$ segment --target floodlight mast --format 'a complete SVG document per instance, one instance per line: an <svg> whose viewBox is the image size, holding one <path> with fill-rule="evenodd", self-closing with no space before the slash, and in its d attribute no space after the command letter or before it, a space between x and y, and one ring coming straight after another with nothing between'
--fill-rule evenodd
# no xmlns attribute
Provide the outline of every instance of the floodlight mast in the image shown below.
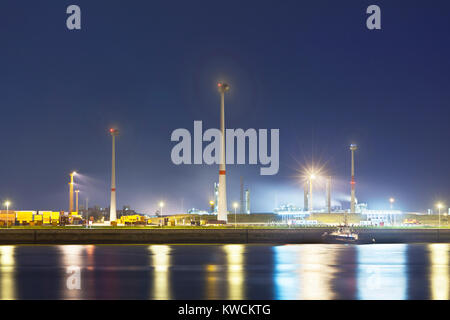
<svg viewBox="0 0 450 320"><path fill-rule="evenodd" d="M76 173L74 170L71 174L70 172L69 192L69 213L73 212L73 207L74 185L74 175L76 175Z"/></svg>
<svg viewBox="0 0 450 320"><path fill-rule="evenodd" d="M112 166L111 185L111 189L110 210L110 223L117 220L116 212L116 181L115 174L116 176L115 167L115 137L119 135L119 131L117 129L111 128L110 133L112 137Z"/></svg>
<svg viewBox="0 0 450 320"><path fill-rule="evenodd" d="M351 213L355 213L356 202L355 191L355 179L354 160L354 151L357 150L357 146L356 144L352 144L350 145L351 155L351 206L350 211Z"/></svg>

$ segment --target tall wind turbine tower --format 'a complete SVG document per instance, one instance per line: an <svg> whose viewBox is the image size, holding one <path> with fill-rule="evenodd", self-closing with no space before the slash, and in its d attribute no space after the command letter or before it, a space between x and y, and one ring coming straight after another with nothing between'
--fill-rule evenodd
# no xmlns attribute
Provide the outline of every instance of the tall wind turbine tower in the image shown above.
<svg viewBox="0 0 450 320"><path fill-rule="evenodd" d="M115 168L115 138L119 133L119 131L115 129L111 128L110 133L112 137L112 166L111 187L111 191L110 212L110 224L112 221L116 221L116 189Z"/></svg>
<svg viewBox="0 0 450 320"><path fill-rule="evenodd" d="M224 102L224 98L225 92L229 90L229 85L220 81L217 86L221 96L221 109L220 118L221 140L221 157L219 167L219 185L218 210L218 220L222 220L227 222L227 210L226 187L225 148L225 121Z"/></svg>
<svg viewBox="0 0 450 320"><path fill-rule="evenodd" d="M351 206L350 211L351 213L355 213L356 200L355 197L355 181L354 174L355 176L354 169L354 151L357 150L357 146L356 144L352 144L350 145L351 155Z"/></svg>

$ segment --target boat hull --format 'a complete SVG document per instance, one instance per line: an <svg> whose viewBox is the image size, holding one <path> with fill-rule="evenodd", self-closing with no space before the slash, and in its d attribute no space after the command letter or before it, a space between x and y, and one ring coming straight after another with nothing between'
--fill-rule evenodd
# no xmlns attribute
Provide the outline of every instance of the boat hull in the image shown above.
<svg viewBox="0 0 450 320"><path fill-rule="evenodd" d="M347 235L342 235L324 233L322 236L324 243L341 244L370 244L375 242L375 240L373 239L365 239L357 236Z"/></svg>

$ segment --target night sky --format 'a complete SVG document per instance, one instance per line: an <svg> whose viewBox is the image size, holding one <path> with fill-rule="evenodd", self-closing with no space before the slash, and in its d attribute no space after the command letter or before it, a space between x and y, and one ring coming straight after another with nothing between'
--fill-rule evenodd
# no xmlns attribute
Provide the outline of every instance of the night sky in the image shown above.
<svg viewBox="0 0 450 320"><path fill-rule="evenodd" d="M270 212L283 202L303 206L303 191L298 170L313 163L324 167L324 173L334 176L333 203L348 208L350 191L350 143L356 143L356 191L359 202L368 202L370 208L387 209L389 196L396 198L396 208L411 211L424 211L440 200L450 205L449 139L450 99L450 3L446 1L298 1L196 1L120 1L44 0L40 1L2 0L0 4L0 138L1 154L0 177L0 200L10 199L15 210L68 210L68 173L77 169L81 204L87 196L90 205L109 206L111 139L107 130L113 125L122 132L117 141L117 187L118 209L125 204L146 213L154 213L160 200L166 201L166 213L195 208L206 209L213 194L213 183L218 180L218 165L177 166L171 163L171 132L180 127L193 132L193 120L202 120L204 128L219 128L219 95L215 84L220 80L227 81L232 88L226 98L226 128L280 128L280 170L276 176L259 176L259 166L235 165L227 167L228 203L239 200L239 176L250 190L252 212ZM80 5L82 13L82 31L69 31L66 27L66 7L71 4ZM369 31L366 27L366 8L372 4L380 5L382 14L382 30ZM317 203L324 203L323 185L315 189Z"/></svg>

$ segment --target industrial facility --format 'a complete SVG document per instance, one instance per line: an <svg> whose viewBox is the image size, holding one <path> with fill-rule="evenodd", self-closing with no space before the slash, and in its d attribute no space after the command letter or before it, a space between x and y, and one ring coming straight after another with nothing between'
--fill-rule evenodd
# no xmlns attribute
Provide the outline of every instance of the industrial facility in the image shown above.
<svg viewBox="0 0 450 320"><path fill-rule="evenodd" d="M220 131L222 135L221 144L221 161L219 165L219 180L213 184L213 199L209 199L209 210L192 208L185 212L174 213L170 212L163 215L164 202L160 201L155 216L137 213L127 207L117 211L116 204L116 139L120 132L114 128L108 129L112 140L110 203L108 208L91 208L79 206L79 189L75 190L76 171L69 173L69 202L68 211L38 211L9 210L10 202L5 201L6 210L0 210L0 226L10 227L14 225L31 226L65 226L69 225L78 226L91 226L95 223L114 227L119 226L174 226L178 225L187 226L205 226L210 225L235 226L239 223L245 225L253 224L264 225L280 224L291 225L329 225L340 224L349 214L354 224L365 227L373 226L416 225L425 219L414 218L414 213L406 213L393 208L395 201L393 197L389 198L390 210L369 209L367 203L359 203L356 194L355 159L355 153L358 148L356 144L350 144L350 204L348 209L344 209L340 206L332 206L333 200L333 175L325 174L313 167L306 169L303 178L303 208L290 203L283 204L269 213L256 213L251 211L250 189L244 182L244 178L240 176L239 202L233 202L233 210L228 211L227 198L225 156L225 93L229 91L230 85L220 81L217 85L220 96ZM438 203L438 225L448 223L447 214L444 204ZM319 197L325 193L325 200L318 201ZM234 213L233 220L229 221L228 216ZM317 196L319 185L323 192ZM427 220L425 224L431 221Z"/></svg>

